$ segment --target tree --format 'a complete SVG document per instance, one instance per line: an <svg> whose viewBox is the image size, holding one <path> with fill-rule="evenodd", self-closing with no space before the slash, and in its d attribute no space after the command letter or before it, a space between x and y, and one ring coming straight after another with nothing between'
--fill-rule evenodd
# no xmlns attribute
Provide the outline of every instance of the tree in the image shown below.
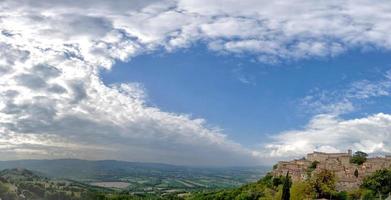
<svg viewBox="0 0 391 200"><path fill-rule="evenodd" d="M290 195L291 193L291 200L298 200L313 199L315 198L315 194L309 182L310 181L297 181L299 182L294 182L292 185Z"/></svg>
<svg viewBox="0 0 391 200"><path fill-rule="evenodd" d="M383 169L377 171L373 174L365 178L363 182L362 187L370 190L377 194L381 197L381 196L385 196L391 193L391 169Z"/></svg>
<svg viewBox="0 0 391 200"><path fill-rule="evenodd" d="M289 170L286 174L285 180L284 180L283 184L282 195L281 200L290 200L290 192L291 182L289 174Z"/></svg>
<svg viewBox="0 0 391 200"><path fill-rule="evenodd" d="M281 176L275 177L273 177L272 180L272 186L276 188L280 185L284 183L284 177L280 175Z"/></svg>
<svg viewBox="0 0 391 200"><path fill-rule="evenodd" d="M273 175L271 173L267 173L265 176L258 181L257 182L259 185L263 185L267 187L272 187L273 185Z"/></svg>
<svg viewBox="0 0 391 200"><path fill-rule="evenodd" d="M357 179L359 174L357 169L355 169L354 174L354 175Z"/></svg>
<svg viewBox="0 0 391 200"><path fill-rule="evenodd" d="M317 197L322 198L328 198L336 193L335 184L336 186L336 179L335 174L328 170L324 169L317 173L312 177L310 181L311 187L315 190Z"/></svg>
<svg viewBox="0 0 391 200"><path fill-rule="evenodd" d="M360 165L364 163L367 159L368 155L367 153L360 151L356 151L358 152L355 152L350 161L352 163L354 163Z"/></svg>
<svg viewBox="0 0 391 200"><path fill-rule="evenodd" d="M278 164L274 164L273 166L273 170L277 169L278 168Z"/></svg>

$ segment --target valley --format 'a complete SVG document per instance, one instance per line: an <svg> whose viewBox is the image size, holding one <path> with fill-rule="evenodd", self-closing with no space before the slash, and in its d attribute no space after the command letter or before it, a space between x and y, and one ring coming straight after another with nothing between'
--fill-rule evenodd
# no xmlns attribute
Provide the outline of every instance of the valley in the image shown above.
<svg viewBox="0 0 391 200"><path fill-rule="evenodd" d="M51 185L51 183L60 183L66 187L55 186L61 191L74 191L74 186L79 193L67 193L80 196L83 195L99 193L108 194L121 194L144 197L146 195L156 197L179 196L186 196L193 192L208 191L212 191L222 189L235 188L247 183L259 180L270 169L267 167L197 167L192 167L150 163L138 163L119 161L93 161L70 159L62 159L60 160L29 160L7 161L0 161L0 168L6 173L9 169L13 169L18 173L18 169L25 170L25 172L34 174L38 177L43 177L38 183L34 178L34 182L28 182L28 184L39 185ZM47 190L46 186L41 190Z"/></svg>

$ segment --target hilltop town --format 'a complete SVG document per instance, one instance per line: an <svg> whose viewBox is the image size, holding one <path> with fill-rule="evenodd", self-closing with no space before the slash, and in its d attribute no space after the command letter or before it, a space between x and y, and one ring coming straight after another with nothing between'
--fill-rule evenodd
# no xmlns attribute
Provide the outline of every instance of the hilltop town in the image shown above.
<svg viewBox="0 0 391 200"><path fill-rule="evenodd" d="M351 149L346 153L333 153L315 152L307 154L306 158L298 159L290 161L280 161L274 168L272 174L275 176L285 176L288 171L293 182L302 181L306 180L309 176L322 170L328 170L334 173L337 179L336 189L340 191L345 190L357 189L361 184L364 178L365 177L372 174L377 170L389 168L391 167L391 156L388 155L383 157L372 157L368 158L361 164L352 163L351 161L353 156Z"/></svg>

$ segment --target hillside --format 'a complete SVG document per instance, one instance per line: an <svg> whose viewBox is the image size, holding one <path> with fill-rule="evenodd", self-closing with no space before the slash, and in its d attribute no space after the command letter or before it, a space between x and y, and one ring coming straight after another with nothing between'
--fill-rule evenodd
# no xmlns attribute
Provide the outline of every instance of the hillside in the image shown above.
<svg viewBox="0 0 391 200"><path fill-rule="evenodd" d="M378 170L371 175L364 178L363 182L358 189L342 191L338 191L336 187L337 180L332 172L326 170L318 173L314 173L312 177L304 181L292 182L289 176L287 180L285 176L274 176L270 173L255 183L251 183L234 189L228 189L211 192L201 192L192 194L187 200L279 200L281 199L285 183L287 182L290 200L330 199L335 200L369 200L391 198L391 168Z"/></svg>
<svg viewBox="0 0 391 200"><path fill-rule="evenodd" d="M112 190L96 187L91 186L73 181L67 180L53 180L26 169L18 168L13 169L7 169L0 172L0 198L4 200L14 200L29 199L33 200L38 199L56 200L61 199L65 200L68 199L72 199L76 200L83 199L95 199L97 193L103 193L112 192Z"/></svg>
<svg viewBox="0 0 391 200"><path fill-rule="evenodd" d="M0 172L0 199L5 200L168 200L183 199L172 195L161 196L147 193L141 194L131 194L125 191L122 191L100 187L93 186L79 182L70 180L52 179L45 177L27 169L16 168L14 169L7 169Z"/></svg>

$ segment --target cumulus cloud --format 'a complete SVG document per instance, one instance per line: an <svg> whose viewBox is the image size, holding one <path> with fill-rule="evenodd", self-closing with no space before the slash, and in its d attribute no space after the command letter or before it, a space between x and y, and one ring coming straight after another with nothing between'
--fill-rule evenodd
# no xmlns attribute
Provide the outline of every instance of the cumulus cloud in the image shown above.
<svg viewBox="0 0 391 200"><path fill-rule="evenodd" d="M207 127L203 119L193 119L188 116L179 114L162 112L158 108L146 106L144 91L136 84L127 84L107 86L100 81L97 70L89 62L79 59L71 59L64 55L59 55L51 50L32 49L38 57L29 57L25 61L13 60L19 64L7 73L2 75L0 82L1 104L1 147L4 158L13 157L35 158L50 157L59 157L104 158L175 163L180 164L234 164L224 161L216 162L216 157L225 155L232 158L235 162L239 159L246 163L253 162L250 151L227 139L219 130ZM9 37L7 43L13 40ZM50 67L48 63L57 67Z"/></svg>
<svg viewBox="0 0 391 200"><path fill-rule="evenodd" d="M391 153L390 143L391 133L391 115L380 113L363 118L344 120L332 115L317 115L308 123L306 127L301 130L286 131L274 137L274 141L270 144L266 145L264 148L271 152L270 156L281 157L296 157L305 155L305 154L314 150L328 152L344 152L348 149L359 150L374 154L381 153Z"/></svg>
<svg viewBox="0 0 391 200"><path fill-rule="evenodd" d="M260 153L246 148L228 139L221 129L211 127L202 119L195 119L183 114L169 113L147 105L146 95L138 84L104 85L99 76L99 70L111 68L116 60L126 61L137 55L163 48L169 51L190 46L196 42L205 43L212 51L235 54L249 53L262 62L270 63L314 57L334 56L353 48L367 49L374 48L391 49L391 41L388 31L391 25L390 14L391 4L384 1L329 1L319 2L298 0L290 1L223 1L215 0L201 1L197 0L137 1L82 0L72 2L64 0L53 1L49 0L6 0L0 2L0 147L2 156L11 155L22 157L57 157L112 158L145 161L167 162L181 164L243 164L260 162Z"/></svg>
<svg viewBox="0 0 391 200"><path fill-rule="evenodd" d="M373 154L390 154L391 138L391 115L382 113L375 114L365 117L353 119L343 119L341 116L350 112L359 110L360 102L377 98L390 96L391 86L390 71L386 71L376 80L365 80L355 81L343 88L330 91L324 90L316 90L311 93L314 93L305 97L301 100L303 109L316 114L303 129L287 131L280 133L272 138L270 143L265 145L264 151L270 153L269 156L274 157L298 157L314 150L318 151L333 152L344 152L349 149L364 151Z"/></svg>

